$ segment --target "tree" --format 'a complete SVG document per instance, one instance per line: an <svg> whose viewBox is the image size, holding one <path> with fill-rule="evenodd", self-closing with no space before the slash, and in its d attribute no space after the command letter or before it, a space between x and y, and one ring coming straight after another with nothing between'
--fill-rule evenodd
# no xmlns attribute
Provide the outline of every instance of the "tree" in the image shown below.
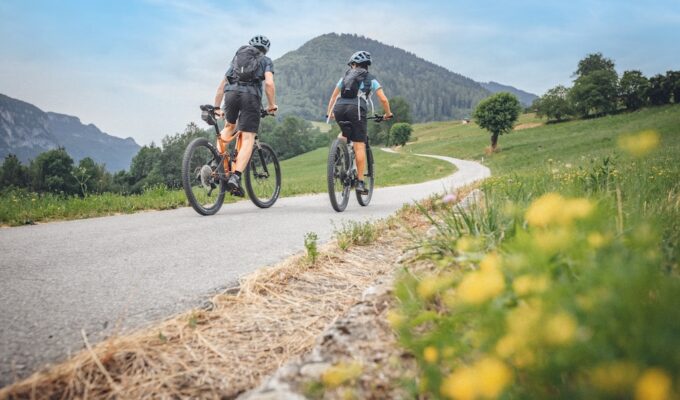
<svg viewBox="0 0 680 400"><path fill-rule="evenodd" d="M79 193L79 188L73 174L73 160L62 146L58 148L39 154L31 164L32 183L33 189L39 192L46 192L61 193L69 195Z"/></svg>
<svg viewBox="0 0 680 400"><path fill-rule="evenodd" d="M574 74L577 78L585 76L597 71L614 71L615 64L612 60L604 57L601 52L589 54L583 59L579 61L577 70Z"/></svg>
<svg viewBox="0 0 680 400"><path fill-rule="evenodd" d="M478 125L491 133L491 149L496 150L497 146L498 136L511 131L521 112L521 107L517 98L512 94L505 92L499 92L481 101L477 106L473 113L473 118Z"/></svg>
<svg viewBox="0 0 680 400"><path fill-rule="evenodd" d="M673 98L673 102L680 105L680 71L667 71L666 76L667 84Z"/></svg>
<svg viewBox="0 0 680 400"><path fill-rule="evenodd" d="M410 123L395 123L390 130L390 135L391 141L393 145L403 145L407 143L412 133L413 129Z"/></svg>
<svg viewBox="0 0 680 400"><path fill-rule="evenodd" d="M0 189L9 187L24 188L30 185L29 173L27 167L22 165L19 159L13 154L7 154L0 170Z"/></svg>
<svg viewBox="0 0 680 400"><path fill-rule="evenodd" d="M671 88L666 76L658 74L649 79L650 86L649 89L649 99L650 103L654 105L658 105L669 104L671 99L672 93Z"/></svg>
<svg viewBox="0 0 680 400"><path fill-rule="evenodd" d="M543 96L536 100L532 107L536 112L539 117L547 116L548 119L560 121L568 116L573 114L573 110L568 98L569 89L561 85L559 85L547 91Z"/></svg>
<svg viewBox="0 0 680 400"><path fill-rule="evenodd" d="M162 151L159 157L157 168L158 178L160 182L171 188L181 188L181 169L183 154L188 144L194 139L200 137L208 137L213 141L215 136L213 132L212 136L193 123L189 123L183 132L170 136L164 137L162 141ZM139 191L144 187L138 185L134 188ZM148 176L146 180L150 185L157 182L150 182Z"/></svg>
<svg viewBox="0 0 680 400"><path fill-rule="evenodd" d="M619 88L619 95L621 100L628 110L636 110L647 104L648 92L650 86L649 81L639 70L632 70L630 71L625 71L620 79Z"/></svg>

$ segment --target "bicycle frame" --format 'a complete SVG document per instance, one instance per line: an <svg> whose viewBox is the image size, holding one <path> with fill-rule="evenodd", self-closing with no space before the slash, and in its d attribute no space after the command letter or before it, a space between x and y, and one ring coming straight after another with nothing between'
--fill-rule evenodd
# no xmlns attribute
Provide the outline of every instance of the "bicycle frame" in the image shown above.
<svg viewBox="0 0 680 400"><path fill-rule="evenodd" d="M223 140L221 136L214 107L208 105L200 107L203 112L202 119L209 124L214 126L215 132L217 139L217 149L221 159L216 161L224 163L224 176L217 176L221 180L228 179L233 172L233 165L236 161L237 157L242 145L242 140L241 131L235 131L229 139ZM267 166L263 163L263 173L259 173L255 164L251 163L250 167L253 169L253 173L256 177L269 178L269 172ZM264 159L261 148L258 135L256 133L254 143L254 150L257 150L261 158ZM228 151L228 144L236 139L235 145L232 151ZM261 110L261 117L263 118L269 114L265 110Z"/></svg>

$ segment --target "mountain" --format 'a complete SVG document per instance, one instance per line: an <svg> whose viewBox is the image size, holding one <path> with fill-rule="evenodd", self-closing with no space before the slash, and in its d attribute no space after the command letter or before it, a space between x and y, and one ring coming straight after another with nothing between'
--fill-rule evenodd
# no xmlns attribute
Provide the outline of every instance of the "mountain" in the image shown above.
<svg viewBox="0 0 680 400"><path fill-rule="evenodd" d="M320 120L324 118L328 101L335 85L347 68L347 60L352 53L360 49L370 51L375 61L370 70L382 85L388 97L403 96L410 104L415 121L445 120L464 117L470 114L474 106L491 93L473 80L434 64L406 51L362 36L330 33L314 38L296 50L285 54L274 62L277 88L277 101L283 113L292 113L309 120Z"/></svg>
<svg viewBox="0 0 680 400"><path fill-rule="evenodd" d="M98 163L103 163L109 171L129 170L131 160L141 147L131 138L123 139L109 135L101 131L94 124L84 125L77 117L50 112L44 112L34 105L0 94L0 158L4 159L7 154L14 153L24 164L44 151L62 146L76 162L85 157L90 157Z"/></svg>
<svg viewBox="0 0 680 400"><path fill-rule="evenodd" d="M521 90L511 86L501 84L496 82L491 81L487 83L480 82L480 85L489 91L493 93L504 92L509 92L515 95L523 106L526 107L530 106L533 102L538 96L534 94Z"/></svg>

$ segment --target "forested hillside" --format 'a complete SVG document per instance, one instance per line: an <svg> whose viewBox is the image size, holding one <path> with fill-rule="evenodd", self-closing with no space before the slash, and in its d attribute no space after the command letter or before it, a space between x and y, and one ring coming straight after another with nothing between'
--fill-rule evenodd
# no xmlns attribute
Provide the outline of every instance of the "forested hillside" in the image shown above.
<svg viewBox="0 0 680 400"><path fill-rule="evenodd" d="M282 113L292 113L310 120L322 120L325 114L327 103L334 86L347 68L347 60L352 53L359 49L369 51L375 60L370 69L383 86L388 97L403 96L410 104L413 117L417 121L445 120L467 116L478 102L490 94L479 83L422 59L411 53L361 36L331 33L312 39L297 50L287 53L275 61L278 101Z"/></svg>

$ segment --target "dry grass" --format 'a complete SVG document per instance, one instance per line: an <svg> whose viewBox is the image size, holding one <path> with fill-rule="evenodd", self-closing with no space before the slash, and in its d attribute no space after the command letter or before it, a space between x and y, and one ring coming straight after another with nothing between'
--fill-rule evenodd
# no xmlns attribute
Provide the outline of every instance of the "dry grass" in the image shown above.
<svg viewBox="0 0 680 400"><path fill-rule="evenodd" d="M133 334L109 339L91 348L84 335L86 349L67 361L0 390L0 398L35 398L40 399L83 398L232 398L253 387L287 360L305 353L311 348L317 335L356 302L363 290L380 276L391 273L404 242L404 231L393 222L384 225L377 241L369 245L342 251L332 244L325 246L315 264L310 266L303 256L297 256L275 267L260 270L242 281L240 290L236 295L222 294L213 298L210 309L194 310Z"/></svg>

